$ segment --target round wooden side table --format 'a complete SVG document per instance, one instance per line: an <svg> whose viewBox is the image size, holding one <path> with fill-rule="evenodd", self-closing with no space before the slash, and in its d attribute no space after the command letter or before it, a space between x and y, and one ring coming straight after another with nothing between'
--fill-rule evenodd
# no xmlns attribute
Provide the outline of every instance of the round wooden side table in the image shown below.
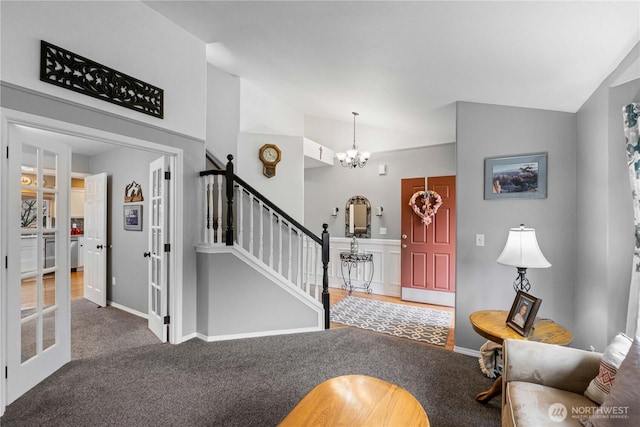
<svg viewBox="0 0 640 427"><path fill-rule="evenodd" d="M568 345L572 340L572 333L567 329L549 319L535 319L533 327L528 337L523 336L507 326L506 321L508 315L508 311L502 310L483 310L472 313L469 317L470 321L475 332L487 339L501 345L505 339L515 339L526 340L561 345ZM475 397L478 402L485 403L502 392L502 380L499 376L490 389L480 393Z"/></svg>

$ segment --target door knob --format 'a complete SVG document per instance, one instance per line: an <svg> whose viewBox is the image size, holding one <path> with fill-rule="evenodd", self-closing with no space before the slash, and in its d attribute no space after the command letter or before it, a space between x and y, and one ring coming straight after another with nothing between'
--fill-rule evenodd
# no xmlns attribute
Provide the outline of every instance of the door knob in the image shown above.
<svg viewBox="0 0 640 427"><path fill-rule="evenodd" d="M97 249L103 249L104 246L100 244L101 245L97 245L96 248Z"/></svg>
<svg viewBox="0 0 640 427"><path fill-rule="evenodd" d="M403 249L407 247L407 245L406 244L402 244L401 247Z"/></svg>
<svg viewBox="0 0 640 427"><path fill-rule="evenodd" d="M146 252L142 255L145 257L150 257L151 255L151 253L150 252Z"/></svg>
<svg viewBox="0 0 640 427"><path fill-rule="evenodd" d="M403 239L407 239L407 235L406 234L402 234L401 237Z"/></svg>

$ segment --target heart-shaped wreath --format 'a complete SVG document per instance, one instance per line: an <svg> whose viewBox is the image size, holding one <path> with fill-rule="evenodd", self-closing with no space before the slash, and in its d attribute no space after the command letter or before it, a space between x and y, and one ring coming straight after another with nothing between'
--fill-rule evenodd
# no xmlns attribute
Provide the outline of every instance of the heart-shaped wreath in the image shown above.
<svg viewBox="0 0 640 427"><path fill-rule="evenodd" d="M421 222L427 226L432 222L432 218L437 212L442 203L442 198L437 192L429 190L427 191L419 191L414 193L410 199L409 203L415 214L421 218Z"/></svg>

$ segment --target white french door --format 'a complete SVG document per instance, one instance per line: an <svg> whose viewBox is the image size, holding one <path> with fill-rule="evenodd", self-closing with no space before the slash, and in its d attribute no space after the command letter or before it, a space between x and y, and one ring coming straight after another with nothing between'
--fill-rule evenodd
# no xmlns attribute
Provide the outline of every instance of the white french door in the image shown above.
<svg viewBox="0 0 640 427"><path fill-rule="evenodd" d="M164 156L150 163L149 178L151 189L148 218L149 230L149 251L144 255L149 258L148 291L148 302L149 306L148 319L148 326L155 335L163 342L167 342L168 322L168 300L167 296L168 282L167 268L168 264L168 252L170 248L169 235L169 186L165 174L169 169L169 159Z"/></svg>
<svg viewBox="0 0 640 427"><path fill-rule="evenodd" d="M8 247L21 249L10 251L11 255L20 253L19 259L9 259L7 265L7 381L6 404L10 403L70 360L70 318L69 297L70 263L69 258L70 246L69 199L71 150L65 145L51 141L32 141L20 125L9 124L8 193L7 208L8 234Z"/></svg>
<svg viewBox="0 0 640 427"><path fill-rule="evenodd" d="M100 173L85 178L85 198L84 202L85 222L84 234L85 242L83 249L84 253L84 298L102 307L106 307L106 291L107 233L107 173Z"/></svg>

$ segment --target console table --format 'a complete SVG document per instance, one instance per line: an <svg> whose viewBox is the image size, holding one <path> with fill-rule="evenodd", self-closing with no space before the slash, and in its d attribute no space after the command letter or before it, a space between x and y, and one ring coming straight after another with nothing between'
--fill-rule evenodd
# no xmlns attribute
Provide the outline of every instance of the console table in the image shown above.
<svg viewBox="0 0 640 427"><path fill-rule="evenodd" d="M572 333L568 330L549 319L535 319L532 330L527 338L523 336L507 326L506 321L508 315L508 311L500 310L483 310L472 313L469 317L472 326L475 332L487 339L501 345L505 339L516 339L525 340L562 345L568 345L572 340ZM501 394L502 390L502 378L498 377L490 389L477 395L476 400L481 403L485 403L495 396Z"/></svg>
<svg viewBox="0 0 640 427"><path fill-rule="evenodd" d="M363 289L368 293L372 292L370 286L373 276L374 269L373 258L373 254L362 253L340 252L341 268L341 272L344 284L343 284L342 289L347 289L350 296L353 290L354 289L359 288ZM363 282L362 286L353 286L351 275L354 268L356 271L356 277L357 275L357 268L359 263L366 263L370 264L368 279ZM348 274L345 277L345 268Z"/></svg>

